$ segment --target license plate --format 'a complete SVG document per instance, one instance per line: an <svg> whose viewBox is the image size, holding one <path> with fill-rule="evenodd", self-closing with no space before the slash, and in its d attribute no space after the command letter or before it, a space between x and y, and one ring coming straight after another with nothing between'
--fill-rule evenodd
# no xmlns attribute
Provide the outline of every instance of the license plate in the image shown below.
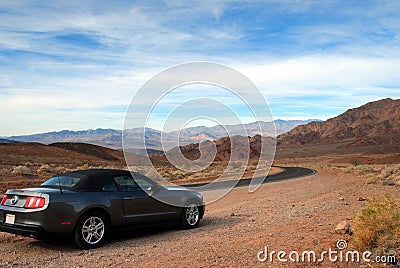
<svg viewBox="0 0 400 268"><path fill-rule="evenodd" d="M6 218L5 223L8 224L14 224L15 222L15 215L10 214L6 214Z"/></svg>

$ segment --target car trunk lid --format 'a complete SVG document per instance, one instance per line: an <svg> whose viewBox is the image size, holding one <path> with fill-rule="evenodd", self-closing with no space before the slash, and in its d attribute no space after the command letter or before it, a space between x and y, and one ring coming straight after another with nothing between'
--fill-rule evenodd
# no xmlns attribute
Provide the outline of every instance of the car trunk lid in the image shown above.
<svg viewBox="0 0 400 268"><path fill-rule="evenodd" d="M47 207L49 200L49 194L37 190L43 190L41 189L31 188L33 189L28 189L8 190L5 195L2 201L1 205L4 206L23 208L24 207L28 209L31 208L42 208Z"/></svg>

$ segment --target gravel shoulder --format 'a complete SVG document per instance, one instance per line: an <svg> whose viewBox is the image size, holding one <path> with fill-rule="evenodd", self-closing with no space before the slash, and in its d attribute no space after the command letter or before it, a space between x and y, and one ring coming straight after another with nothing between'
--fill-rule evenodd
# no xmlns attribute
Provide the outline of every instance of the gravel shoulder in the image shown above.
<svg viewBox="0 0 400 268"><path fill-rule="evenodd" d="M247 187L237 188L221 199L207 206L205 217L199 228L192 230L179 230L175 228L158 228L137 230L132 232L115 234L102 248L84 251L76 249L72 244L65 241L41 241L0 232L0 266L61 267L114 267L123 265L125 267L185 267L189 266L200 267L260 267L271 266L271 263L262 263L257 260L257 253L267 247L271 250L298 251L309 250L320 251L335 247L337 239L352 239L347 235L339 235L334 232L335 225L343 220L351 220L353 215L358 212L365 203L358 201L359 197L375 197L381 199L385 193L391 193L398 201L400 194L396 186L366 185L363 180L353 175L327 170L318 170L317 174L301 178L264 184L255 193L249 193ZM333 264L325 262L321 266L338 267L346 265L342 263ZM272 266L280 266L276 259ZM295 265L307 267L309 263Z"/></svg>

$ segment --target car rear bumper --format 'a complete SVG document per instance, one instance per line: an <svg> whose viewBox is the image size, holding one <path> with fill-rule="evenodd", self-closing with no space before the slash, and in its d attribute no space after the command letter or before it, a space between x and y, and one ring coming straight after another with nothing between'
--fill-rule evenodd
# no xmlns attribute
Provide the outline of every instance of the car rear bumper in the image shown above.
<svg viewBox="0 0 400 268"><path fill-rule="evenodd" d="M15 224L13 225L7 224L0 222L0 231L19 235L41 237L46 235L45 231L42 227L33 225L23 224Z"/></svg>

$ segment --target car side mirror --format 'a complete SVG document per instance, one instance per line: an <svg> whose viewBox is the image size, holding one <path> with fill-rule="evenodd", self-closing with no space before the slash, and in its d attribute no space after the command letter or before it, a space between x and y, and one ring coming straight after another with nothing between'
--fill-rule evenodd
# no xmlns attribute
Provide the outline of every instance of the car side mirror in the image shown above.
<svg viewBox="0 0 400 268"><path fill-rule="evenodd" d="M152 192L154 188L152 186L148 186L145 190L147 192Z"/></svg>
<svg viewBox="0 0 400 268"><path fill-rule="evenodd" d="M156 193L160 190L160 187L156 185L152 186L148 186L145 190L149 195L152 195Z"/></svg>

